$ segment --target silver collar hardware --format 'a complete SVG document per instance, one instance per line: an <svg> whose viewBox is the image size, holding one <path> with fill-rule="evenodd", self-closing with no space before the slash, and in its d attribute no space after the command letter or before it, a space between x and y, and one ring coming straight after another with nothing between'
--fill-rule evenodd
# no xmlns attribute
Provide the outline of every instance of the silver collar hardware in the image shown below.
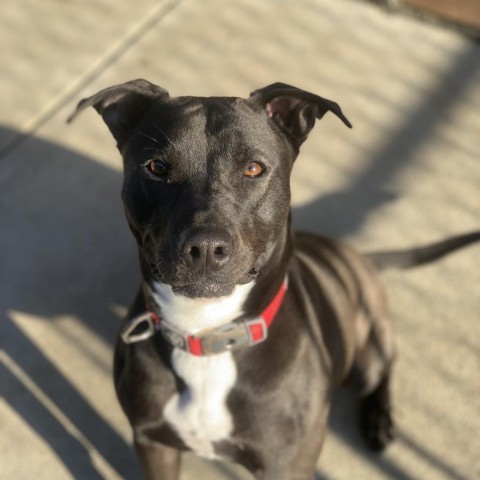
<svg viewBox="0 0 480 480"><path fill-rule="evenodd" d="M146 340L155 334L159 326L159 322L153 314L149 312L146 312L129 320L121 332L121 337L124 343L129 344Z"/></svg>
<svg viewBox="0 0 480 480"><path fill-rule="evenodd" d="M255 345L265 340L268 334L268 330L265 320L261 317L245 320L237 320L213 329L206 330L190 335L178 329L166 321L160 319L150 312L146 312L128 321L121 333L121 337L124 343L129 344L146 340L160 331L162 335L172 346L198 356L206 356Z"/></svg>

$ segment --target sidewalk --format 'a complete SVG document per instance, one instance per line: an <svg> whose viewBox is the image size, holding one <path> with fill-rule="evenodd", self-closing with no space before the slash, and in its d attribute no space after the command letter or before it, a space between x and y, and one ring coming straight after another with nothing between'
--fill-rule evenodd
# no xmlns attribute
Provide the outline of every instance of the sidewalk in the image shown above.
<svg viewBox="0 0 480 480"><path fill-rule="evenodd" d="M92 108L68 127L65 122L78 100L112 84L143 77L166 88L172 94L247 96L254 89L280 80L337 101L355 127L348 131L332 114L319 121L302 150L293 177L294 223L297 227L347 239L363 250L416 245L479 228L480 196L480 46L454 32L386 12L369 3L353 0L239 1L143 0L132 2L89 0L70 2L25 0L3 4L0 31L3 53L0 57L0 248L0 480L131 479L142 478L131 446L130 429L116 401L111 380L112 347L119 321L133 297L139 278L134 242L126 226L120 201L121 161L106 127ZM368 453L355 427L354 399L348 391L337 394L329 433L318 467L318 479L335 480L420 479L424 480L471 479L480 477L480 269L478 265L480 246L473 246L436 264L409 272L389 273L385 278L397 333L398 353L393 389L398 439L381 457ZM241 467L207 462L186 454L181 480L251 479Z"/></svg>

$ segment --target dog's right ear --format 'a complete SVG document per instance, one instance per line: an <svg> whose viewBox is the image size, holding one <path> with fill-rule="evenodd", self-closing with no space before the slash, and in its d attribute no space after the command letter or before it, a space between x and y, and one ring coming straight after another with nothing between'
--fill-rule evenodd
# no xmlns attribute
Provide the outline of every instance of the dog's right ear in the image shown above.
<svg viewBox="0 0 480 480"><path fill-rule="evenodd" d="M104 89L92 96L84 99L80 101L76 109L66 122L70 123L81 112L92 105L102 117L117 142L117 146L121 148L122 144L128 137L134 127L149 108L154 100L168 97L168 92L164 89L147 81L142 79L138 79Z"/></svg>

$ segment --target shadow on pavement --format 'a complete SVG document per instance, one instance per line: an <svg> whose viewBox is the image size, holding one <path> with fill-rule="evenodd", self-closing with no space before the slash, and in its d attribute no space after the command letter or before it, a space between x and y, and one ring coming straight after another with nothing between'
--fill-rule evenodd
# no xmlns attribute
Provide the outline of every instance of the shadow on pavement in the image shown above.
<svg viewBox="0 0 480 480"><path fill-rule="evenodd" d="M12 320L11 312L16 311L46 319L55 329L56 317L66 315L79 319L108 344L113 344L119 319L112 311L112 305L128 305L133 296L139 276L133 243L124 221L119 198L122 175L83 156L54 144L32 137L1 161L2 175L0 181L0 249L2 256L0 274L0 299L2 318L0 326L2 349L19 371L24 372L83 436L123 478L136 478L139 474L133 450L112 428L21 328ZM1 393L8 403L51 448L75 478L101 478L81 441L54 417L8 365L0 363L2 370ZM2 127L0 136L13 133Z"/></svg>
<svg viewBox="0 0 480 480"><path fill-rule="evenodd" d="M388 184L412 159L417 151L427 142L438 124L448 118L449 111L475 79L480 69L479 44L473 44L457 57L444 77L438 78L438 83L426 94L423 102L408 116L407 120L372 156L369 167L350 183L349 188L327 196L320 195L312 202L294 210L293 223L296 228L314 230L323 234L339 238L354 234L359 230L369 215L384 204L395 199L400 193L388 189ZM443 161L442 152L438 152L438 162Z"/></svg>

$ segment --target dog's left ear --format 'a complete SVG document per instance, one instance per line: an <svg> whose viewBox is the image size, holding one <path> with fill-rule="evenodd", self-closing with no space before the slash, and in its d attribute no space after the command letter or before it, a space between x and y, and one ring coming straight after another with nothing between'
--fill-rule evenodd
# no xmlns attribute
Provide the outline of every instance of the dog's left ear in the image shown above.
<svg viewBox="0 0 480 480"><path fill-rule="evenodd" d="M154 101L163 98L168 98L168 92L164 89L145 80L140 79L113 86L105 89L88 98L81 100L73 114L68 118L67 122L70 123L77 115L88 107L93 106L102 117L117 142L117 146L120 148L140 119L151 106Z"/></svg>
<svg viewBox="0 0 480 480"><path fill-rule="evenodd" d="M314 125L316 118L320 119L329 111L335 114L347 127L352 128L352 126L337 103L289 85L281 83L274 83L251 93L249 101L262 107L268 115L292 141L293 145L297 151L302 143L304 142Z"/></svg>

